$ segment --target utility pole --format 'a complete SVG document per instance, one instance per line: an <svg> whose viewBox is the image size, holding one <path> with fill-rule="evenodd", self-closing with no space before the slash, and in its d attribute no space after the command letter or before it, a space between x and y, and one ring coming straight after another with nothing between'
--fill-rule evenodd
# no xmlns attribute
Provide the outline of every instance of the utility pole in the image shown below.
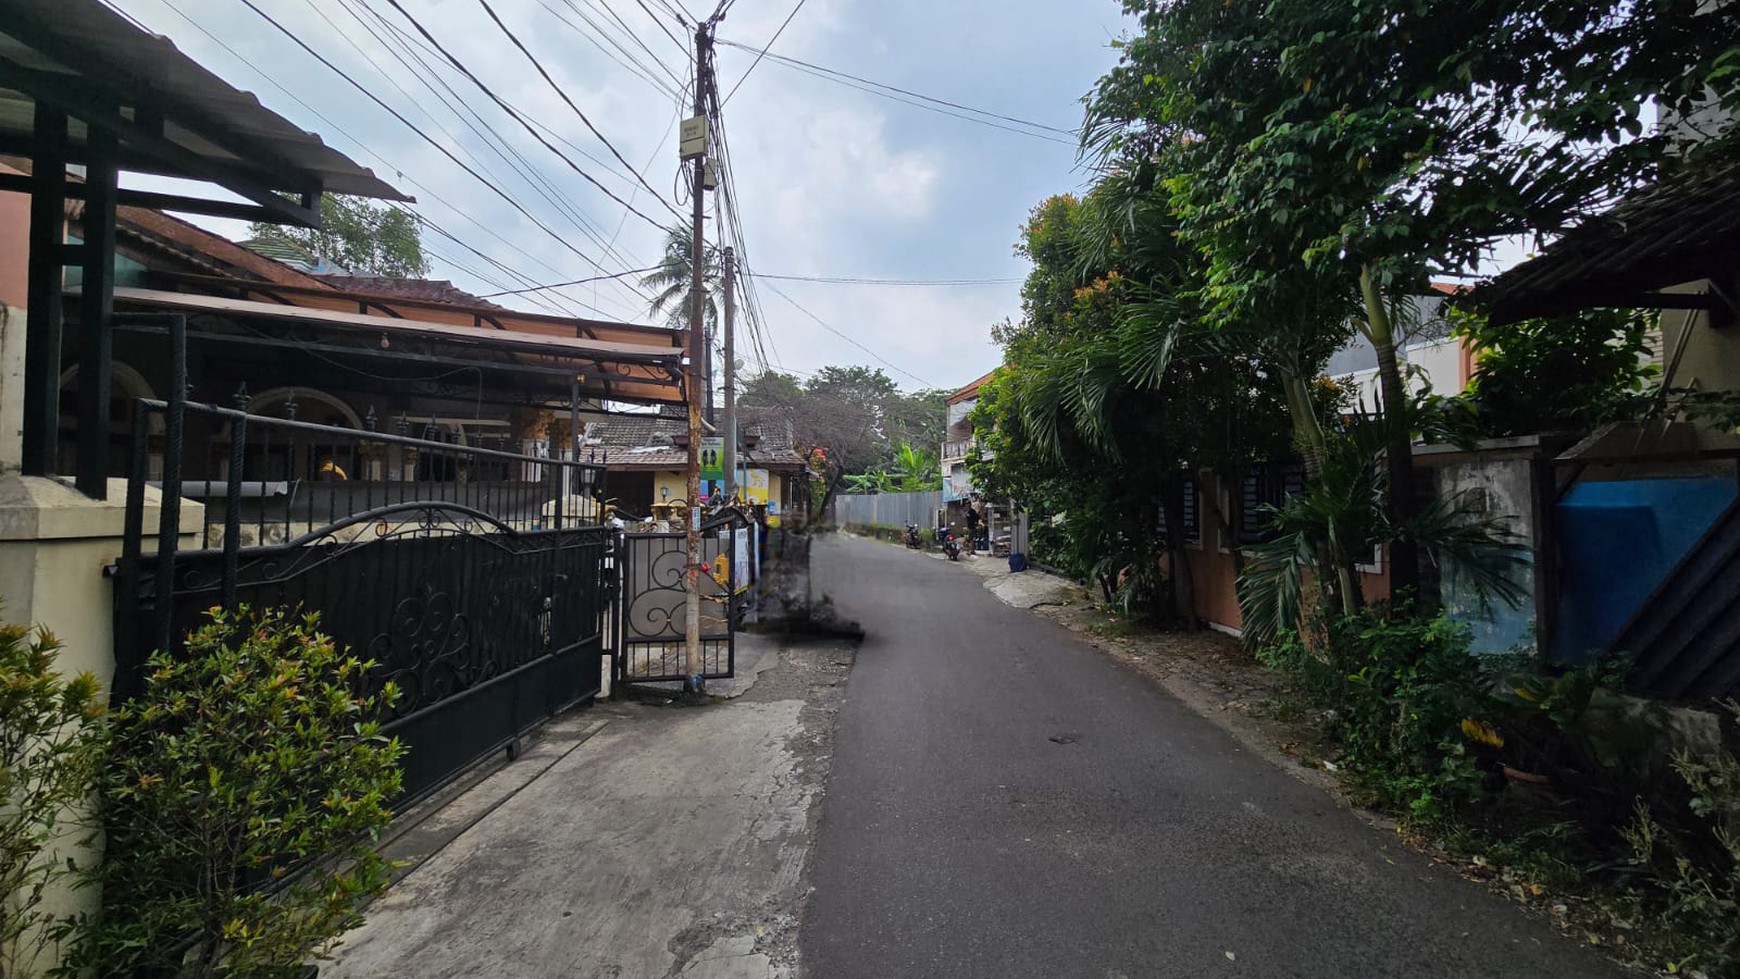
<svg viewBox="0 0 1740 979"><path fill-rule="evenodd" d="M705 135L701 154L691 159L693 223L688 364L686 374L686 391L688 434L686 486L689 512L685 525L686 560L685 641L685 673L689 692L698 694L702 689L704 668L700 629L701 519L703 512L700 481L700 462L703 402L707 397L709 351L704 322L704 207L706 150L712 134L706 132L707 89L710 79L711 22L702 22L696 29L696 77L694 113Z"/></svg>
<svg viewBox="0 0 1740 979"><path fill-rule="evenodd" d="M723 298L724 422L724 453L725 497L733 500L738 493L737 460L738 438L735 393L734 315L735 309L735 257L733 247L725 246L722 253Z"/></svg>

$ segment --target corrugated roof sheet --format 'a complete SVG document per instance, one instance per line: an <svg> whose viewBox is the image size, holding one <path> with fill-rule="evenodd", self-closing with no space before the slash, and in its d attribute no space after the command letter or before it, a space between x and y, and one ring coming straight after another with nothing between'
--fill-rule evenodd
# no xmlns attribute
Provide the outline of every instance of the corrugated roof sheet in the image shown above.
<svg viewBox="0 0 1740 979"><path fill-rule="evenodd" d="M233 87L179 51L169 39L144 31L97 0L6 0L0 24L0 62L8 62L22 73L52 80L53 89L122 107L146 101L164 111L163 139L211 165L207 172L173 174L207 181L219 169L245 173L265 186L295 191L317 180L327 191L401 201L411 199L351 159L262 105L256 95ZM28 140L34 130L34 99L20 90L0 87L0 134ZM84 142L84 126L75 124L69 136L75 148Z"/></svg>
<svg viewBox="0 0 1740 979"><path fill-rule="evenodd" d="M449 280L436 280L416 278L324 273L315 276L340 290L376 296L453 304L473 308L493 309L507 311L505 307L458 288Z"/></svg>
<svg viewBox="0 0 1740 979"><path fill-rule="evenodd" d="M1506 322L1603 306L1645 306L1645 294L1697 280L1731 275L1740 252L1740 160L1724 166L1666 177L1646 190L1632 195L1605 213L1588 220L1545 249L1539 257L1516 266L1478 291L1490 304L1496 322Z"/></svg>

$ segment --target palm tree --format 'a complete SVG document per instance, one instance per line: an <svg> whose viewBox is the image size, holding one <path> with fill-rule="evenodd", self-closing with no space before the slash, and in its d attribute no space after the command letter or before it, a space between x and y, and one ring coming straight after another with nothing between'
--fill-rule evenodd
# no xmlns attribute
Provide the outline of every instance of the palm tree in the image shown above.
<svg viewBox="0 0 1740 979"><path fill-rule="evenodd" d="M658 290L650 300L649 309L653 316L665 315L667 324L678 329L688 328L691 313L690 292L692 281L692 230L686 226L679 225L668 228L663 258L657 268L641 277L642 286ZM704 323L709 335L715 334L718 320L718 305L715 298L720 292L721 271L719 251L714 245L704 245L703 283L706 292Z"/></svg>

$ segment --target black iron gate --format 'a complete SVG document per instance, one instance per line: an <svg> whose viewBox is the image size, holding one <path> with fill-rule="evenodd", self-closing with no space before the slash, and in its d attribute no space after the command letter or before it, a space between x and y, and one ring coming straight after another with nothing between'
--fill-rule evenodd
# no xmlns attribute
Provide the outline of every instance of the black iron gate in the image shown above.
<svg viewBox="0 0 1740 979"><path fill-rule="evenodd" d="M269 418L204 404L141 401L129 490L125 550L116 570L117 697L139 689L142 666L151 648L179 648L204 611L218 605L286 606L320 613L320 629L377 666L368 680L376 688L391 680L404 692L384 728L407 744L404 785L407 798L421 796L558 711L594 697L601 688L605 624L611 617L613 531L577 517L601 471L565 460ZM142 553L146 487L161 487L163 547L153 554ZM207 500L196 548L180 540L183 495ZM153 451L144 419L163 416L164 443ZM432 484L416 481L433 463L460 478ZM203 459L187 445L222 445Z"/></svg>
<svg viewBox="0 0 1740 979"><path fill-rule="evenodd" d="M686 570L686 535L679 533L630 533L623 536L620 548L621 596L616 636L616 682L681 681L687 679L685 634ZM756 550L756 523L734 510L727 510L702 526L702 560L706 567L700 576L702 679L723 679L735 676L735 634L742 621Z"/></svg>

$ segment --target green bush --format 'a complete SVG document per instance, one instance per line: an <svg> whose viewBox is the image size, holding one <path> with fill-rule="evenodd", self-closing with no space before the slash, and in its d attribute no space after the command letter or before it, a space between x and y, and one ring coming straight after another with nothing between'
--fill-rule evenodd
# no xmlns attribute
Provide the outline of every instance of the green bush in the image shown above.
<svg viewBox="0 0 1740 979"><path fill-rule="evenodd" d="M386 886L390 865L372 846L391 817L387 803L401 792L400 744L381 735L378 719L398 696L390 684L373 696L362 691L373 664L347 654L316 629L316 617L243 607L233 612L216 611L189 636L184 654L155 653L148 661L143 695L115 710L113 754L104 777L109 849L102 870L103 910L89 930L88 963L100 976L162 975L188 979L279 977L291 974L307 957L321 955L362 919L357 909Z"/></svg>
<svg viewBox="0 0 1740 979"><path fill-rule="evenodd" d="M78 810L87 805L104 753L106 731L101 690L88 672L68 678L54 670L60 644L48 631L0 622L0 977L16 976L35 957L57 924L41 906L50 887L73 872L72 857L60 848L81 847L92 840L91 828L76 822Z"/></svg>
<svg viewBox="0 0 1740 979"><path fill-rule="evenodd" d="M1484 696L1482 664L1469 651L1469 633L1443 616L1424 618L1404 606L1373 605L1353 615L1335 617L1305 636L1294 634L1259 654L1267 663L1295 677L1301 695L1325 711L1330 733L1342 747L1342 766L1360 801L1429 821L1442 821L1485 796L1485 774L1464 733L1464 721L1480 715Z"/></svg>
<svg viewBox="0 0 1740 979"><path fill-rule="evenodd" d="M1639 801L1636 817L1626 835L1632 846L1632 863L1645 872L1662 918L1682 937L1682 958L1676 965L1683 971L1697 970L1712 976L1740 973L1740 759L1730 747L1698 754L1684 748L1676 754L1674 769L1691 793L1687 807L1692 820L1664 818L1660 808ZM1740 718L1740 705L1730 704L1730 711Z"/></svg>

